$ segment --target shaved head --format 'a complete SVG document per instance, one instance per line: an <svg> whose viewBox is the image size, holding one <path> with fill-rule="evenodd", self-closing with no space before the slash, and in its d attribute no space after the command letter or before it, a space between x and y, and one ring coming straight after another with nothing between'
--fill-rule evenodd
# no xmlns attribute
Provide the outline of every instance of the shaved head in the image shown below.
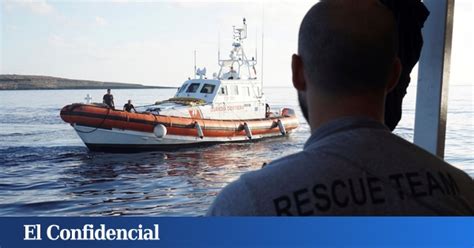
<svg viewBox="0 0 474 248"><path fill-rule="evenodd" d="M334 95L362 93L375 90L383 90L386 86L390 71L397 55L397 36L395 20L390 10L377 0L322 0L311 8L305 16L302 22L299 33L298 53L303 63L305 76L308 80L308 84L323 92Z"/></svg>

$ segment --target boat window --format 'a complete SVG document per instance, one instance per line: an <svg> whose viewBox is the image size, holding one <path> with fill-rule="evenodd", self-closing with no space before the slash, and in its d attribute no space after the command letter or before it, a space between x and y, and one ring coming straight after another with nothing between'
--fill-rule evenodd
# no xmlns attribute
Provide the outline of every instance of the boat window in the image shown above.
<svg viewBox="0 0 474 248"><path fill-rule="evenodd" d="M192 83L192 85L191 83L186 91L186 93L195 93L198 89L200 85L200 83Z"/></svg>
<svg viewBox="0 0 474 248"><path fill-rule="evenodd" d="M226 86L221 86L219 93L219 95L227 95L227 90Z"/></svg>
<svg viewBox="0 0 474 248"><path fill-rule="evenodd" d="M178 93L182 93L187 86L187 84L185 84L180 88L178 89Z"/></svg>
<svg viewBox="0 0 474 248"><path fill-rule="evenodd" d="M231 95L238 95L239 93L238 87L239 86L235 85L231 87Z"/></svg>
<svg viewBox="0 0 474 248"><path fill-rule="evenodd" d="M246 93L248 97L249 95L250 97L250 88L246 86L244 87L243 88L243 93Z"/></svg>
<svg viewBox="0 0 474 248"><path fill-rule="evenodd" d="M208 94L212 94L214 92L215 86L216 85L210 84L204 84L204 85L201 90L200 93Z"/></svg>

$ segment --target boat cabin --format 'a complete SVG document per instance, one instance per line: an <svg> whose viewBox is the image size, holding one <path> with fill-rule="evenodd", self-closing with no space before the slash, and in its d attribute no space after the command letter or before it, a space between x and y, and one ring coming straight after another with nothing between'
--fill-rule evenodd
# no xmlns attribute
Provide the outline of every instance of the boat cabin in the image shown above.
<svg viewBox="0 0 474 248"><path fill-rule="evenodd" d="M191 108L200 110L202 118L221 119L258 119L265 118L266 112L266 102L258 82L251 80L229 80L207 79L192 79L184 82L182 86L177 91L173 99L180 100L200 100L200 103Z"/></svg>
<svg viewBox="0 0 474 248"><path fill-rule="evenodd" d="M259 100L263 98L259 83L256 82L239 80L234 81L230 80L221 80L199 79L192 79L184 82L175 95L175 98L192 98L201 99L208 103L227 102L244 101Z"/></svg>

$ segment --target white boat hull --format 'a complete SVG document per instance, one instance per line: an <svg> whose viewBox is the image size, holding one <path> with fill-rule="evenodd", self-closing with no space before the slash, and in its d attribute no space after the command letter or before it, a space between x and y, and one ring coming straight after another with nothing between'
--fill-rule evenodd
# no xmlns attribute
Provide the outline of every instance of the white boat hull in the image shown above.
<svg viewBox="0 0 474 248"><path fill-rule="evenodd" d="M251 139L246 136L220 137L198 137L175 135L166 135L162 138L159 138L152 133L135 131L120 129L105 129L83 126L75 124L74 127L76 132L89 149L95 151L112 151L153 150L166 150L178 147L194 146L200 144L207 144L227 142L237 142L258 140L263 138L283 136L281 133L269 133L261 135L253 135Z"/></svg>

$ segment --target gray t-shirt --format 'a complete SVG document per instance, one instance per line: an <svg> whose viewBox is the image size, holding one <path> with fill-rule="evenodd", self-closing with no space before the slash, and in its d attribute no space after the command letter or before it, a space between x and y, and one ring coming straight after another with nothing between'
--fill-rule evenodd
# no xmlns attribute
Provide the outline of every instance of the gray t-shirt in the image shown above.
<svg viewBox="0 0 474 248"><path fill-rule="evenodd" d="M306 143L303 151L274 161L260 170L247 173L221 191L208 211L207 215L222 216L235 215L239 216L252 215L415 215L474 215L474 180L463 172L424 150L391 133L383 124L366 118L348 117L329 122L316 130Z"/></svg>

